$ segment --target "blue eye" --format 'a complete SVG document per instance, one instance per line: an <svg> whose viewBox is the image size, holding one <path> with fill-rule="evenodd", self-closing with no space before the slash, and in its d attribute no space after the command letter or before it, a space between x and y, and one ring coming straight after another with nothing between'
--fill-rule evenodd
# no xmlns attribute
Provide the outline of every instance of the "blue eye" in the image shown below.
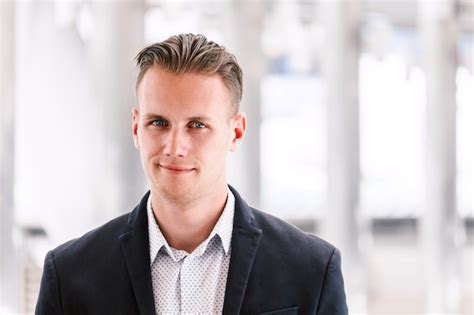
<svg viewBox="0 0 474 315"><path fill-rule="evenodd" d="M202 129L206 127L206 125L198 121L192 123L193 128L200 129Z"/></svg>
<svg viewBox="0 0 474 315"><path fill-rule="evenodd" d="M161 119L156 119L158 120L154 120L152 123L152 125L160 127L164 127L167 126L167 122L165 120Z"/></svg>

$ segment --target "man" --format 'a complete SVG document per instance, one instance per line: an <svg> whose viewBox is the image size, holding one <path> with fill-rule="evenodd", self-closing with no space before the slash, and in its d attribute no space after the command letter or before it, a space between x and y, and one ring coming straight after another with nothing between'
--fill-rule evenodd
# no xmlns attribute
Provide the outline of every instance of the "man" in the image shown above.
<svg viewBox="0 0 474 315"><path fill-rule="evenodd" d="M246 116L238 111L242 93L242 72L235 58L222 47L199 35L186 34L173 37L144 49L137 56L139 71L136 87L138 104L133 110L133 139L149 182L150 190L132 212L117 218L77 239L68 242L49 252L46 256L36 314L182 314L347 314L339 251L323 240L305 233L274 217L249 207L235 189L227 185L226 170L226 156L229 151L236 151L246 132Z"/></svg>

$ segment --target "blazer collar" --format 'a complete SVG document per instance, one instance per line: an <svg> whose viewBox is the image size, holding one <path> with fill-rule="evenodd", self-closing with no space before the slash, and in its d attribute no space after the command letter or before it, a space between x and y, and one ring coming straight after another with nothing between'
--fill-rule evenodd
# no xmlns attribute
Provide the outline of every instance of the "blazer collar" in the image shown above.
<svg viewBox="0 0 474 315"><path fill-rule="evenodd" d="M228 274L224 301L223 314L239 314L241 309L249 277L257 251L262 233L262 230L255 227L255 219L250 208L233 187L228 185L235 198L235 208L231 247L231 259Z"/></svg>
<svg viewBox="0 0 474 315"><path fill-rule="evenodd" d="M262 233L255 225L255 219L250 208L233 187L228 185L235 198L235 207L231 247L231 257L226 286L223 310L223 314L239 314L241 308L247 284ZM131 213L128 220L130 230L120 236L123 252L140 314L155 314L154 301L151 276L149 248L147 208L147 202L150 192L147 192L139 204Z"/></svg>
<svg viewBox="0 0 474 315"><path fill-rule="evenodd" d="M149 195L148 191L139 204L131 213L128 220L130 230L119 237L122 244L122 248L129 274L130 279L140 314L155 314L154 300L153 293L151 275L149 249L149 243L147 223L146 204Z"/></svg>

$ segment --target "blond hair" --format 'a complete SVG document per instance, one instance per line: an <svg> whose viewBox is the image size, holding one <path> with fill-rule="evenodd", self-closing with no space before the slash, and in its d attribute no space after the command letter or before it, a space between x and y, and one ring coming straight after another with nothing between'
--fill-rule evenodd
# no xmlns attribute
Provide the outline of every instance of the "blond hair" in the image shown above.
<svg viewBox="0 0 474 315"><path fill-rule="evenodd" d="M164 41L153 44L140 51L136 57L136 62L139 69L136 84L137 89L146 72L151 66L156 65L167 71L178 74L189 73L195 73L212 75L216 74L220 77L230 93L232 104L234 114L238 112L242 94L243 86L242 71L234 55L230 53L223 47L209 40L204 35L184 34L180 34L171 37Z"/></svg>

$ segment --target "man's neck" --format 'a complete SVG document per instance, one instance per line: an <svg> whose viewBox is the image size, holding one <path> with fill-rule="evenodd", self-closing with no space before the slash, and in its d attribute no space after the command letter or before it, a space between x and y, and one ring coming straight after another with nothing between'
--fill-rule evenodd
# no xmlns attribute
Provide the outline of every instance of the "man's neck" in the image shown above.
<svg viewBox="0 0 474 315"><path fill-rule="evenodd" d="M153 212L162 233L171 247L190 253L208 237L221 215L225 205L227 197L227 185L219 189L206 195L200 197L186 203L180 203L166 198L162 195L152 190L150 195L152 203Z"/></svg>

